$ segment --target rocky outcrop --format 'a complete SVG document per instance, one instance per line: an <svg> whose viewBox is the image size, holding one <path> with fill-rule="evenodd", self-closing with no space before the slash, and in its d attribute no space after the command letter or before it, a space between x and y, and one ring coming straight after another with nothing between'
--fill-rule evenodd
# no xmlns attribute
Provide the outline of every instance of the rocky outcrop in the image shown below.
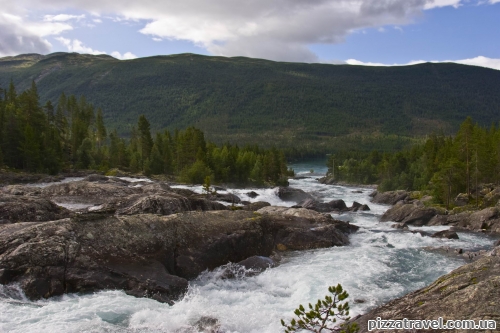
<svg viewBox="0 0 500 333"><path fill-rule="evenodd" d="M41 189L41 195L48 197L56 201L61 202L93 203L98 204L112 201L120 197L125 197L136 193L141 190L139 188L129 187L125 183L111 182L98 182L76 181L67 183L54 184Z"/></svg>
<svg viewBox="0 0 500 333"><path fill-rule="evenodd" d="M299 202L303 201L307 199L314 199L311 195L300 189L297 189L289 187L279 187L276 193L279 198L284 201L292 201Z"/></svg>
<svg viewBox="0 0 500 333"><path fill-rule="evenodd" d="M117 215L149 214L154 214L167 215L190 211L201 211L224 210L228 209L226 206L220 203L200 198L188 198L170 193L166 193L162 194L133 195L126 198L115 203L111 203L103 205L100 210L103 211L110 211L114 209ZM99 210L92 208L89 210L95 212Z"/></svg>
<svg viewBox="0 0 500 333"><path fill-rule="evenodd" d="M368 332L367 320L374 320L378 317L385 319L401 320L405 318L410 319L420 319L435 320L441 317L445 320L469 319L477 321L484 319L495 320L498 326L500 319L499 305L500 295L500 257L492 250L489 255L484 256L476 261L461 267L441 277L429 286L413 292L379 307L354 320L360 327L359 332ZM447 332L488 332L485 330L450 330ZM412 332L414 331L399 329L390 332ZM434 332L437 330L419 330L419 332ZM370 332L387 332L387 330L374 330Z"/></svg>
<svg viewBox="0 0 500 333"><path fill-rule="evenodd" d="M256 212L267 215L281 216L287 218L288 223L283 224L284 228L280 230L276 237L277 250L301 250L326 247L348 245L349 241L347 237L348 234L356 231L360 228L343 221L333 219L330 214L321 214L317 212L302 208L292 208L271 206L260 209ZM304 227L308 225L311 227L304 229Z"/></svg>
<svg viewBox="0 0 500 333"><path fill-rule="evenodd" d="M438 215L429 221L429 225L445 225L454 226L458 230L483 231L495 233L500 233L500 212L498 207L490 207L474 212L464 212L456 214L446 215Z"/></svg>
<svg viewBox="0 0 500 333"><path fill-rule="evenodd" d="M41 223L19 223L0 226L0 283L5 284L17 281L29 299L35 299L59 295L69 292L91 292L104 289L121 289L134 296L149 297L165 302L170 302L181 295L187 287L187 280L195 277L204 270L210 270L230 262L236 263L253 256L269 257L274 251L309 249L349 244L347 234L358 228L348 223L335 220L330 216L303 209L290 209L280 212L278 208L265 207L261 213L237 211L192 212L162 216L147 214L107 216L96 214L86 214L61 220Z"/></svg>
<svg viewBox="0 0 500 333"><path fill-rule="evenodd" d="M20 222L34 222L51 221L69 217L72 215L72 212L64 208L57 205L53 202L47 199L29 196L11 195L2 194L0 197L0 224Z"/></svg>
<svg viewBox="0 0 500 333"><path fill-rule="evenodd" d="M413 202L415 203L407 204L400 201L395 205L387 210L380 219L381 222L385 222L389 221L400 222L407 225L411 224L419 226L426 225L437 215L441 213L437 209L430 207L426 207L418 201Z"/></svg>
<svg viewBox="0 0 500 333"><path fill-rule="evenodd" d="M400 191L391 191L381 192L375 191L369 195L373 197L372 202L376 203L381 204L393 205L400 201L404 201L408 202L410 199L410 192L402 190L398 190Z"/></svg>

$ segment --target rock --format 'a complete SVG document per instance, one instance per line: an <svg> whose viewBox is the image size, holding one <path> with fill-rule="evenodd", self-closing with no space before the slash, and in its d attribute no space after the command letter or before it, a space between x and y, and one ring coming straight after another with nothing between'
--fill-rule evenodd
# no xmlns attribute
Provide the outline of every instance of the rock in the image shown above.
<svg viewBox="0 0 500 333"><path fill-rule="evenodd" d="M1 188L0 191L5 194L12 195L21 196L25 195L26 196L37 196L41 194L41 189L37 187L21 185L8 185L6 186Z"/></svg>
<svg viewBox="0 0 500 333"><path fill-rule="evenodd" d="M108 177L103 175L97 174L91 174L84 178L83 181L92 182L104 182L108 181Z"/></svg>
<svg viewBox="0 0 500 333"><path fill-rule="evenodd" d="M455 206L464 206L468 204L469 203L469 199L467 194L461 193L457 195L457 196L454 200L454 201Z"/></svg>
<svg viewBox="0 0 500 333"><path fill-rule="evenodd" d="M484 229L496 232L500 232L500 218L499 209L495 207L491 207L472 213L467 220L458 223L458 226L466 227L466 228L474 230L479 230Z"/></svg>
<svg viewBox="0 0 500 333"><path fill-rule="evenodd" d="M413 231L409 231L414 234L419 234L423 237L430 237L431 235L430 233L422 230L411 230Z"/></svg>
<svg viewBox="0 0 500 333"><path fill-rule="evenodd" d="M271 206L270 203L261 201L257 201L259 202L250 203L241 208L244 210L249 211L257 211L262 208L264 207Z"/></svg>
<svg viewBox="0 0 500 333"><path fill-rule="evenodd" d="M336 199L338 200L333 200L327 203L330 208L331 206L332 210L335 210L342 211L347 210L347 207L345 203L342 199Z"/></svg>
<svg viewBox="0 0 500 333"><path fill-rule="evenodd" d="M51 221L69 217L73 215L70 211L57 205L53 202L44 198L10 195L0 195L0 217L1 223L30 222L34 222Z"/></svg>
<svg viewBox="0 0 500 333"><path fill-rule="evenodd" d="M196 330L197 333L201 332L202 333L219 333L220 323L218 319L210 317L204 316L203 316L196 322L194 326Z"/></svg>
<svg viewBox="0 0 500 333"><path fill-rule="evenodd" d="M159 182L157 183L150 183L140 187L140 191L147 194L162 194L169 193L173 192L173 189L167 184L163 182Z"/></svg>
<svg viewBox="0 0 500 333"><path fill-rule="evenodd" d="M260 195L254 191L249 191L251 192L247 192L246 195L251 198L255 198Z"/></svg>
<svg viewBox="0 0 500 333"><path fill-rule="evenodd" d="M262 256L253 256L249 258L248 258L237 263L238 265L242 266L246 269L251 270L253 270L257 272L261 272L269 268L272 268L276 266L276 264L271 258Z"/></svg>
<svg viewBox="0 0 500 333"><path fill-rule="evenodd" d="M432 235L431 237L436 238L456 239L459 239L459 237L456 232L448 230L442 230L444 231L440 231L433 234Z"/></svg>
<svg viewBox="0 0 500 333"><path fill-rule="evenodd" d="M277 195L281 200L286 201L291 201L300 202L307 199L313 199L313 197L309 194L300 189L297 189L289 187L279 187L277 191Z"/></svg>
<svg viewBox="0 0 500 333"><path fill-rule="evenodd" d="M326 203L322 203L314 199L307 199L298 204L297 207L301 207L315 211L325 213L335 211L344 211L348 210L348 209L344 201L340 199L331 201Z"/></svg>
<svg viewBox="0 0 500 333"><path fill-rule="evenodd" d="M494 243L494 247L496 247L500 246L500 239L498 240Z"/></svg>
<svg viewBox="0 0 500 333"><path fill-rule="evenodd" d="M316 248L346 245L349 244L347 235L358 230L360 228L345 221L335 220L329 215L302 208L292 208L271 206L260 209L257 213L268 215L273 215L282 216L287 218L294 217L293 224L287 224L287 227L281 230L276 236L277 249L281 251L288 250L302 250ZM304 225L316 225L316 227L310 227L306 230L302 229Z"/></svg>
<svg viewBox="0 0 500 333"><path fill-rule="evenodd" d="M369 194L369 197L373 197L372 198L376 196L378 193L378 191L376 190L372 192Z"/></svg>
<svg viewBox="0 0 500 333"><path fill-rule="evenodd" d="M404 223L394 223L396 224L392 224L391 227L392 228L398 229L407 230L409 229L408 225L407 225Z"/></svg>
<svg viewBox="0 0 500 333"><path fill-rule="evenodd" d="M227 191L227 189L219 186L212 186L213 189L217 191Z"/></svg>
<svg viewBox="0 0 500 333"><path fill-rule="evenodd" d="M167 215L190 211L228 210L228 208L223 204L200 198L191 197L187 198L172 194L165 193L164 195L133 195L128 197L117 205L116 209L116 213L120 215L148 214L154 214ZM102 209L109 209L108 205L104 205Z"/></svg>
<svg viewBox="0 0 500 333"><path fill-rule="evenodd" d="M112 182L106 182L104 183L98 182L76 181L67 183L54 184L46 187L41 190L43 196L48 197L58 202L89 203L93 203L95 204L108 202L116 200L119 197L125 197L140 192L140 188L135 188L126 186L123 184Z"/></svg>
<svg viewBox="0 0 500 333"><path fill-rule="evenodd" d="M402 222L406 224L413 224L419 226L425 225L431 221L435 216L439 214L438 210L434 208L428 208L424 206L419 205L419 201L415 202L417 203L407 204L401 202L395 205L386 211L383 215L380 220L382 222L392 221L397 222Z"/></svg>
<svg viewBox="0 0 500 333"><path fill-rule="evenodd" d="M402 201L409 199L410 195L410 193L406 191L400 190L398 191L390 191L379 193L381 192L375 191L373 197L372 202L380 204L395 205L397 202Z"/></svg>
<svg viewBox="0 0 500 333"><path fill-rule="evenodd" d="M336 183L335 179L333 177L329 177L325 176L326 177L322 177L318 179L319 182L323 184L330 185L332 185Z"/></svg>
<svg viewBox="0 0 500 333"><path fill-rule="evenodd" d="M360 194L364 192L360 190L353 190L355 191L351 191L351 193L355 193Z"/></svg>
<svg viewBox="0 0 500 333"><path fill-rule="evenodd" d="M500 198L500 187L498 188L496 188L489 192L484 195L483 202L485 206L492 206L496 205Z"/></svg>
<svg viewBox="0 0 500 333"><path fill-rule="evenodd" d="M355 201L354 201L352 205L349 209L349 210L354 212L359 211L368 211L370 210L369 206L365 204L361 204Z"/></svg>
<svg viewBox="0 0 500 333"><path fill-rule="evenodd" d="M197 195L198 194L193 191L188 189L178 188L172 188L171 191L182 196L189 197L193 195Z"/></svg>
<svg viewBox="0 0 500 333"><path fill-rule="evenodd" d="M209 200L216 201L222 201L234 204L239 204L242 200L237 196L233 194L229 193L224 194L220 193L216 193L214 194L208 194L210 195L202 194L197 194L191 195L192 198L196 198Z"/></svg>
<svg viewBox="0 0 500 333"><path fill-rule="evenodd" d="M441 317L445 320L468 319L474 320L485 319L500 321L499 303L500 295L500 256L483 256L476 261L462 266L448 274L439 278L429 286L410 293L400 298L396 299L374 309L354 320L360 327L359 333L368 332L367 320L374 320L378 317L385 319L401 320L405 318L410 319L434 320ZM370 332L387 332L387 330L373 330ZM466 299L468 306L463 306Z"/></svg>
<svg viewBox="0 0 500 333"><path fill-rule="evenodd" d="M0 229L0 283L18 283L29 299L36 299L78 292L84 293L107 289L119 289L138 297L149 297L162 302L170 302L181 296L187 287L187 279L194 278L206 269L210 270L230 262L238 262L253 256L269 256L276 250L289 250L309 249L348 244L347 232L351 232L358 228L345 222L333 220L330 216L303 209L282 213L277 212L261 214L244 211L189 212L163 216L148 214L104 216L85 214L80 217L40 223L20 223L4 225Z"/></svg>

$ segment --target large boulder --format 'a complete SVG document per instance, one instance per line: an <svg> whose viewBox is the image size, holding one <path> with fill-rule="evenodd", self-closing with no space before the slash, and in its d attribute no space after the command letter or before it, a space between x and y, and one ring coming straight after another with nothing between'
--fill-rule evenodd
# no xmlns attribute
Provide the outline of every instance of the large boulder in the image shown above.
<svg viewBox="0 0 500 333"><path fill-rule="evenodd" d="M379 192L377 191L373 193L373 197L372 202L376 203L381 204L393 205L400 201L408 201L410 198L410 192L402 190L398 190L400 191L393 191Z"/></svg>
<svg viewBox="0 0 500 333"><path fill-rule="evenodd" d="M477 230L486 230L496 232L500 232L500 213L498 207L490 207L473 213L469 216L467 220L464 220L457 224L460 227L464 227L468 229Z"/></svg>
<svg viewBox="0 0 500 333"><path fill-rule="evenodd" d="M181 295L187 287L187 280L195 277L203 271L212 269L230 262L236 263L253 256L269 256L276 250L298 250L349 244L346 233L354 231L356 227L321 214L304 209L298 212L290 211L285 214L236 211L190 212L163 216L148 214L107 216L87 214L61 220L41 223L19 223L0 226L0 284L18 283L28 298L35 299L54 296L69 292L91 292L104 289L121 289L134 296L149 297L168 303Z"/></svg>
<svg viewBox="0 0 500 333"><path fill-rule="evenodd" d="M281 200L285 201L289 201L300 202L307 199L314 199L311 195L300 189L290 188L292 187L279 187L277 190L277 195Z"/></svg>
<svg viewBox="0 0 500 333"><path fill-rule="evenodd" d="M283 217L287 218L286 227L279 231L276 240L277 246L277 250L300 250L316 248L347 245L349 242L347 235L358 230L358 227L347 222L333 219L330 214L323 214L303 208L293 208L270 206L261 209L257 212L262 214ZM312 227L305 229L303 228L309 225L314 225L317 227Z"/></svg>
<svg viewBox="0 0 500 333"><path fill-rule="evenodd" d="M0 197L0 224L20 222L34 222L51 221L69 217L73 214L70 211L57 205L53 202L47 199L29 196L7 195L2 194Z"/></svg>
<svg viewBox="0 0 500 333"><path fill-rule="evenodd" d="M430 207L426 207L421 204L418 201L410 204L406 204L402 202L398 202L397 204L390 208L384 213L380 219L381 222L393 221L396 222L401 222L405 224L411 224L419 226L426 225L437 215L441 213L437 209Z"/></svg>
<svg viewBox="0 0 500 333"><path fill-rule="evenodd" d="M444 231L440 231L433 234L432 235L431 237L435 238L454 239L459 239L459 237L455 231L449 230L442 230Z"/></svg>
<svg viewBox="0 0 500 333"><path fill-rule="evenodd" d="M349 210L345 203L342 199L333 200L329 202L323 203L318 201L314 199L307 199L298 204L298 206L318 212L324 213L331 212L335 211L340 212Z"/></svg>
<svg viewBox="0 0 500 333"><path fill-rule="evenodd" d="M377 320L377 318L397 320L409 319L430 320L436 320L441 316L445 321L450 320L465 319L478 321L487 319L500 322L499 302L500 298L500 257L493 255L481 257L476 261L463 266L439 278L429 286L410 293L374 309L354 320L360 327L359 333L368 332L368 320ZM448 330L455 332L493 332L496 330ZM387 330L373 330L370 332L387 332ZM434 332L437 330L420 330L424 332ZM402 330L394 330L394 332L411 332Z"/></svg>

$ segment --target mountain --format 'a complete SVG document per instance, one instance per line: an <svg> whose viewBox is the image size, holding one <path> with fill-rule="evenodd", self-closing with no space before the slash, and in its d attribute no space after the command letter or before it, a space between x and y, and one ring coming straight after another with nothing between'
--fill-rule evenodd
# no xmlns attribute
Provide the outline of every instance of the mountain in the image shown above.
<svg viewBox="0 0 500 333"><path fill-rule="evenodd" d="M239 57L230 58L185 54L151 57L122 61L106 55L86 55L74 53L54 53L48 55L30 54L0 58L0 87L7 88L11 78L20 92L36 81L42 102L51 99L55 103L61 93L83 95L96 106L103 108L107 125L126 135L137 121L138 115L145 114L151 123L153 130L183 128L191 125L202 129L209 138L217 142L255 143L328 152L332 149L359 148L395 148L437 130L452 134L468 115L484 126L497 121L500 108L500 71L486 68L447 63L433 63L396 67L371 67L344 65L289 63Z"/></svg>

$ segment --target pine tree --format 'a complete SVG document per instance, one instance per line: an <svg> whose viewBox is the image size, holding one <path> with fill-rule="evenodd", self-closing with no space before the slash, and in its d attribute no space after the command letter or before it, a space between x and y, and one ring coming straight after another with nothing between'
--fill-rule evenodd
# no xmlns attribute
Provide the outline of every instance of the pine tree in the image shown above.
<svg viewBox="0 0 500 333"><path fill-rule="evenodd" d="M144 115L141 115L138 120L139 141L140 147L141 164L150 157L151 150L153 146L153 142L150 130L150 124Z"/></svg>

